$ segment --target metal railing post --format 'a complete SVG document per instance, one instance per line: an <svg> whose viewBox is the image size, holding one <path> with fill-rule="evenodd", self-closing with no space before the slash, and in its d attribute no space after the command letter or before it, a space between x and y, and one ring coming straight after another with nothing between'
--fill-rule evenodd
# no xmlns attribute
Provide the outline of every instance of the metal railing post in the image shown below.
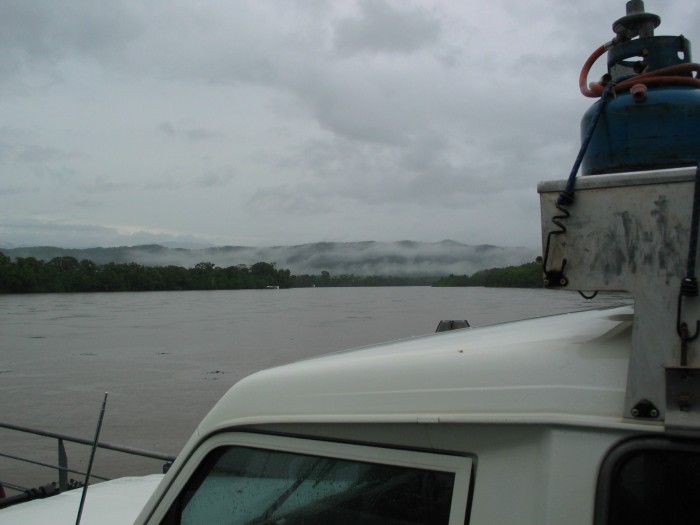
<svg viewBox="0 0 700 525"><path fill-rule="evenodd" d="M58 438L58 443L58 483L60 491L64 491L68 489L68 466L67 455L65 450L64 443L63 439Z"/></svg>
<svg viewBox="0 0 700 525"><path fill-rule="evenodd" d="M167 462L163 466L164 474L175 459L173 455L131 447L90 440L66 434L52 432L0 422L0 429L3 429L36 435L57 440L58 458L57 464L49 464L18 456L7 454L0 447L0 457L6 458L51 469L58 470L58 485L61 492L70 489L69 473L86 476L85 472L69 469L67 455L64 442L86 445L155 460L161 460ZM3 479L3 487L22 492L27 490L16 485L7 484ZM93 474L92 477L106 482L109 478Z"/></svg>

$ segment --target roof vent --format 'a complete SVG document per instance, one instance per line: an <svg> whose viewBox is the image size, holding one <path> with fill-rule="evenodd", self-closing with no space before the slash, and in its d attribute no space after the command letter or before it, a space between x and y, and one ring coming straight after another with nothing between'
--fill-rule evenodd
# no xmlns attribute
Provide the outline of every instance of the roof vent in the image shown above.
<svg viewBox="0 0 700 525"><path fill-rule="evenodd" d="M435 332L441 332L460 329L469 328L470 326L467 320L441 320L436 328Z"/></svg>

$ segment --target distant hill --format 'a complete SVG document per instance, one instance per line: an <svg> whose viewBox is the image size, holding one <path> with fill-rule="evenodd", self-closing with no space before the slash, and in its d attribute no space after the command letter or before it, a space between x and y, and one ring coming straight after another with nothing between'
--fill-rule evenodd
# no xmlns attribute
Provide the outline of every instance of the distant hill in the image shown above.
<svg viewBox="0 0 700 525"><path fill-rule="evenodd" d="M287 246L262 247L230 246L196 249L171 248L159 245L145 245L104 248L72 249L53 247L0 248L1 252L14 259L18 257L32 257L46 261L58 256L72 256L79 260L88 259L98 264L135 262L147 266L160 266L171 265L191 267L200 262L210 262L218 266L227 267L241 264L250 265L262 261L277 264L278 268L289 269L293 275L310 274L314 275L326 271L333 275L349 274L360 275L393 275L397 276L428 275L471 274L482 269L520 265L534 260L538 253L533 249L518 247L501 247L490 245L467 245L448 240L431 243L409 241L389 242L326 242Z"/></svg>

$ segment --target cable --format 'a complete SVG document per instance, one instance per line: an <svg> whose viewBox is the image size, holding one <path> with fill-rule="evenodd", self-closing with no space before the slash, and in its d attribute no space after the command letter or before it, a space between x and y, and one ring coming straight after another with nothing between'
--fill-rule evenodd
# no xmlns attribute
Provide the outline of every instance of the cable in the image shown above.
<svg viewBox="0 0 700 525"><path fill-rule="evenodd" d="M627 91L635 84L643 84L648 87L664 85L679 86L688 86L700 88L700 80L698 76L700 72L700 63L684 63L675 65L649 72L633 76L618 83L613 92L617 94ZM591 98L597 98L602 96L607 84L603 82L592 82L588 84L588 75L592 66L613 44L609 41L595 50L585 62L579 76L579 85L581 93L585 96ZM685 74L691 74L695 72L697 76L679 76Z"/></svg>
<svg viewBox="0 0 700 525"><path fill-rule="evenodd" d="M581 164L589 145L598 122L608 100L616 84L611 81L605 87L597 108L590 122L578 154L570 172L565 188L559 195L555 203L555 208L562 213L551 218L552 222L557 228L548 233L543 262L543 270L545 274L545 286L564 286L569 283L564 274L564 270L568 260L563 259L561 269L557 270L551 270L547 268L552 237L567 232L563 220L571 216L565 206L570 206L574 201L574 191L576 178ZM601 46L596 52L605 50L605 46Z"/></svg>

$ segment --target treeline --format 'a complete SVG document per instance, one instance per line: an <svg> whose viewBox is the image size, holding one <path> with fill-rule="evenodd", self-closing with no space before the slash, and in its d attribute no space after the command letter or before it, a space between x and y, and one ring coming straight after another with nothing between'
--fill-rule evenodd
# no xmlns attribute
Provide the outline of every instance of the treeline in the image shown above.
<svg viewBox="0 0 700 525"><path fill-rule="evenodd" d="M70 256L55 257L47 262L33 257L19 257L14 260L0 252L0 293L61 293L84 292L158 291L210 290L308 287L401 286L431 285L436 277L414 277L331 275L325 271L318 275L307 275L293 276L288 269L277 269L274 263L259 262L250 266L240 265L223 268L208 262L197 263L193 268L174 266L149 267L133 263L111 263L99 265L87 259L79 260Z"/></svg>
<svg viewBox="0 0 700 525"><path fill-rule="evenodd" d="M291 276L291 282L293 287L366 287L389 286L431 286L437 278L436 276L389 276L385 275L363 276L358 276L351 274L343 274L335 276L324 270L320 275L310 275L306 274L298 276Z"/></svg>
<svg viewBox="0 0 700 525"><path fill-rule="evenodd" d="M201 262L190 268L169 265L157 267L143 266L136 263L111 263L99 265L87 259L79 260L70 256L55 257L47 262L31 257L18 257L14 260L0 252L0 293L59 293L82 292L157 291L208 290L242 289L322 287L422 286L474 286L497 287L542 287L542 269L540 263L535 262L515 267L501 268L480 271L470 276L449 276L440 278L427 276L360 276L345 274L333 276L325 270L319 275L291 275L289 270L276 268L275 264L259 262L250 266L240 265L223 268L208 262Z"/></svg>
<svg viewBox="0 0 700 525"><path fill-rule="evenodd" d="M468 286L491 287L532 288L543 288L542 263L538 261L517 266L513 266L504 268L497 268L479 271L470 276L464 275L452 275L438 279L432 286Z"/></svg>
<svg viewBox="0 0 700 525"><path fill-rule="evenodd" d="M174 266L150 267L132 263L111 263L100 265L86 259L79 261L71 256L57 257L47 262L31 257L11 259L0 252L0 293L52 293L85 292L150 291L161 291L265 288L271 286L283 288L291 285L290 271L276 268L274 264L259 262L250 266L240 265L224 268L216 267L213 263L203 262L189 268Z"/></svg>

